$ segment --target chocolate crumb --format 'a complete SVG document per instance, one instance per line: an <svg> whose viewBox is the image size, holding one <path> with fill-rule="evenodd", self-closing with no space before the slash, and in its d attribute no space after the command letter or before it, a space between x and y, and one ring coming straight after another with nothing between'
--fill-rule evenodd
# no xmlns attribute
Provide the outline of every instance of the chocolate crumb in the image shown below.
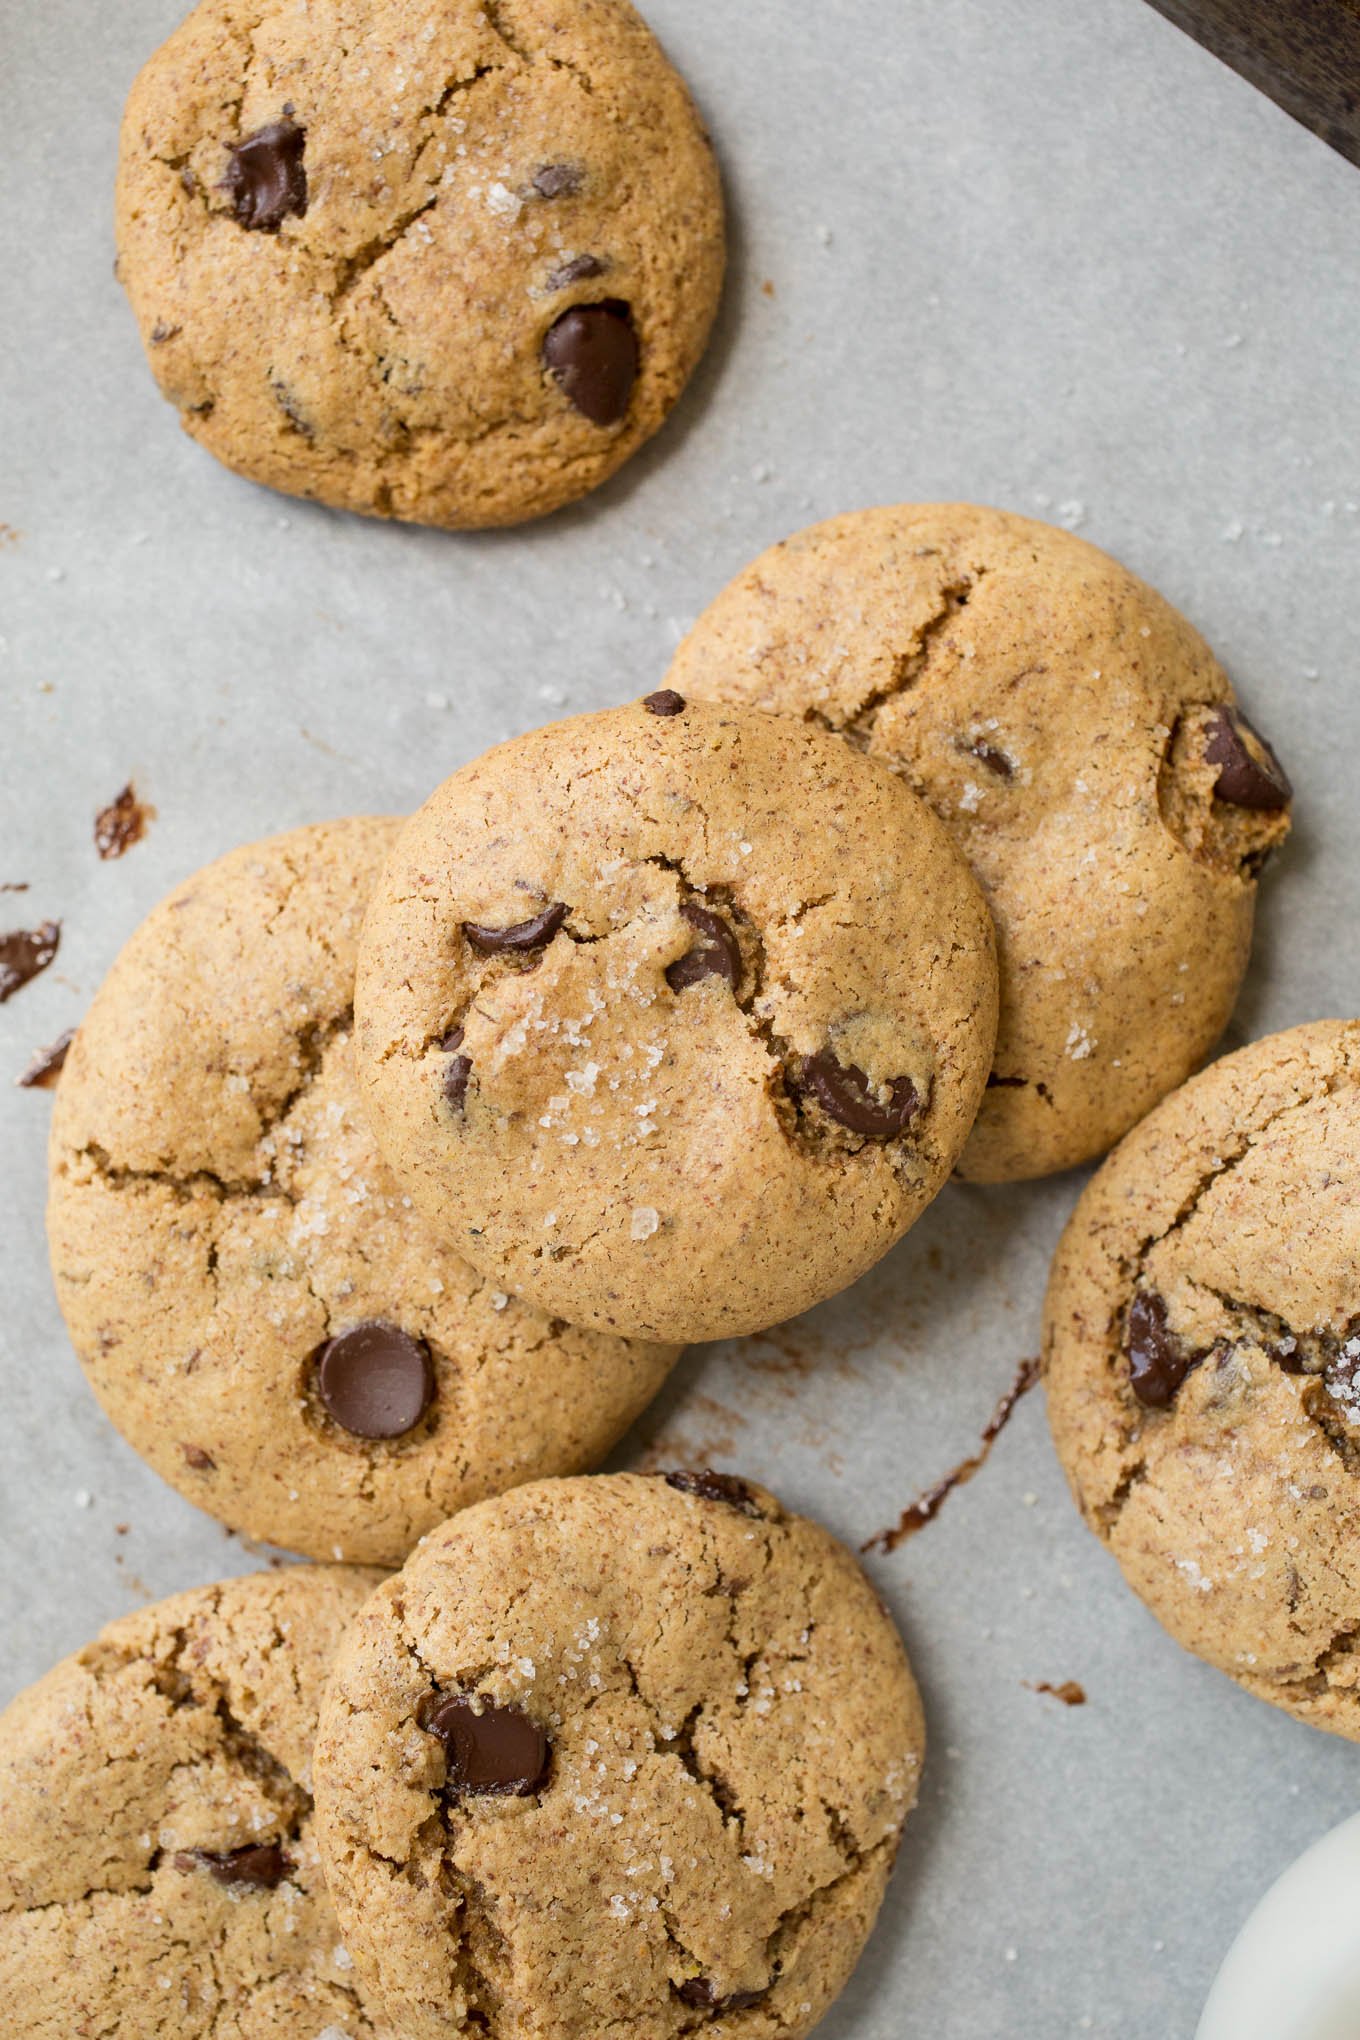
<svg viewBox="0 0 1360 2040"><path fill-rule="evenodd" d="M155 809L138 801L133 785L129 781L111 803L97 814L94 826L95 845L100 858L107 861L119 858L144 837L148 822L155 817Z"/></svg>
<svg viewBox="0 0 1360 2040"><path fill-rule="evenodd" d="M75 1033L75 1029L68 1029L48 1046L36 1052L26 1069L15 1081L20 1088L54 1088L63 1067Z"/></svg>
<svg viewBox="0 0 1360 2040"><path fill-rule="evenodd" d="M1067 1680L1057 1684L1045 1681L1035 1682L1027 1682L1030 1690L1036 1693L1053 1697L1069 1708L1086 1705L1087 1697L1084 1689L1077 1681Z"/></svg>
<svg viewBox="0 0 1360 2040"><path fill-rule="evenodd" d="M4 1003L25 985L48 968L58 952L61 929L59 923L48 921L35 930L16 930L0 936L0 1004Z"/></svg>

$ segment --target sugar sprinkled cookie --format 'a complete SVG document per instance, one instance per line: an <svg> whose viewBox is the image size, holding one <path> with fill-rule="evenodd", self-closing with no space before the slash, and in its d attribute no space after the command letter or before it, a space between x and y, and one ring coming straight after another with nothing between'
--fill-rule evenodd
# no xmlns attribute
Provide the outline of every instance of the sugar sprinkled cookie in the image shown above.
<svg viewBox="0 0 1360 2040"><path fill-rule="evenodd" d="M967 505L911 505L858 512L809 529L764 553L717 598L677 653L670 680L682 692L790 715L833 729L898 772L932 804L977 874L996 917L1001 959L1001 1012L995 1069L960 1171L981 1182L1039 1176L1099 1155L1199 1065L1227 1024L1250 952L1258 870L1288 833L1291 786L1275 755L1237 706L1228 679L1199 634L1155 592L1083 540L1031 520Z"/></svg>
<svg viewBox="0 0 1360 2040"><path fill-rule="evenodd" d="M386 1159L429 1223L494 1280L574 1322L652 1339L710 1338L768 1327L849 1284L897 1240L939 1189L966 1140L992 1057L996 993L994 942L986 905L942 825L891 772L824 733L780 718L695 704L665 691L624 709L570 719L505 743L447 780L401 833L367 913L356 994L358 1069Z"/></svg>
<svg viewBox="0 0 1360 2040"><path fill-rule="evenodd" d="M545 2040L662 2040L710 2028L761 2040L806 2035L843 1985L874 1922L918 1783L924 1735L919 1697L897 1633L852 1557L817 1525L786 1513L769 1493L729 1475L619 1476L541 1483L468 1511L435 1532L363 1609L338 1661L316 1753L318 1814L329 1883L357 1966L398 2028L415 2040L473 2031L506 2040L531 2032Z"/></svg>
<svg viewBox="0 0 1360 2040"><path fill-rule="evenodd" d="M386 1171L361 1108L353 1075L351 1027L355 957L363 907L398 825L391 820L354 819L306 828L234 852L180 885L130 940L80 1028L57 1093L52 1136L49 1234L58 1296L80 1358L108 1415L165 1479L231 1526L318 1557L399 1562L420 1534L458 1507L519 1481L595 1465L661 1384L678 1349L574 1330L516 1300L431 1236Z"/></svg>
<svg viewBox="0 0 1360 2040"><path fill-rule="evenodd" d="M1313 1724L1360 1741L1360 1281L1360 1022L1317 1022L1265 1039L1217 1063L1166 1101L1118 1150L1086 1190L1054 1260L1046 1311L1044 1376L1055 1443L1087 1522L1113 1552L1131 1585L1179 1642L1233 1677L1247 1690Z"/></svg>
<svg viewBox="0 0 1360 2040"><path fill-rule="evenodd" d="M664 422L701 355L717 304L724 263L722 199L712 151L685 87L627 0L275 0L244 10L233 0L203 0L137 78L124 118L117 204L119 263L156 379L192 437L248 478L346 509L453 527L509 524L556 509L603 482Z"/></svg>

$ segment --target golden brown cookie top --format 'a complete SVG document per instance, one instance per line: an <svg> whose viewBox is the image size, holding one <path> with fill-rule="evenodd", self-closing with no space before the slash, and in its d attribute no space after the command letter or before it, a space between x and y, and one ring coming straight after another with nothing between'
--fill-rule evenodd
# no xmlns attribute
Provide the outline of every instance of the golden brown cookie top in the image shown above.
<svg viewBox="0 0 1360 2040"><path fill-rule="evenodd" d="M971 1126L995 1038L995 960L987 908L942 826L895 777L823 732L769 716L658 697L550 726L502 745L446 781L402 832L367 915L356 995L359 1072L390 1167L430 1222L494 1279L574 1321L650 1337L713 1337L772 1324L847 1285L903 1233L948 1175Z"/></svg>
<svg viewBox="0 0 1360 2040"><path fill-rule="evenodd" d="M854 513L804 531L758 558L716 599L678 653L670 679L683 692L803 718L837 731L905 776L943 819L980 881L996 916L1001 960L1001 1018L994 1075L961 1168L979 1181L1042 1175L1100 1153L1199 1064L1227 1021L1248 955L1257 869L1288 831L1289 782L1235 706L1229 682L1200 636L1156 593L1082 539L1030 520L968 505L907 505Z"/></svg>
<svg viewBox="0 0 1360 2040"><path fill-rule="evenodd" d="M355 962L362 911L398 825L390 820L354 819L309 827L235 851L182 883L128 942L81 1026L58 1088L52 1134L49 1233L59 1299L79 1355L108 1413L142 1454L186 1496L237 1528L313 1555L398 1563L421 1533L459 1507L521 1480L596 1465L662 1382L677 1350L573 1329L512 1298L431 1236L387 1172L359 1102L350 1043Z"/></svg>
<svg viewBox="0 0 1360 2040"><path fill-rule="evenodd" d="M1132 1584L1179 1640L1261 1696L1312 1722L1360 1740L1360 1663L1353 1650L1360 1542L1360 1022L1317 1022L1271 1037L1220 1061L1165 1102L1118 1150L1086 1191L1057 1252L1047 1304L1045 1377L1055 1442L1088 1522L1111 1547Z"/></svg>
<svg viewBox="0 0 1360 2040"><path fill-rule="evenodd" d="M312 1829L311 1756L322 1689L343 1630L379 1577L362 1571L299 1567L190 1591L118 1621L17 1698L0 1719L0 1977L12 2031L28 2034L112 2032L127 2040L235 2040L244 2004L275 2040L315 2040L322 2032L343 2031L352 2040L393 2040L364 1994L327 1897Z"/></svg>
<svg viewBox="0 0 1360 2040"><path fill-rule="evenodd" d="M327 1873L358 1964L394 2020L416 2040L474 2028L502 2040L531 2029L547 2040L587 2040L604 2031L650 2040L698 2030L726 2009L753 2035L806 2034L845 1980L874 1916L918 1782L924 1734L919 1699L897 1634L855 1562L821 1527L787 1513L763 1490L727 1476L622 1476L538 1484L468 1512L436 1531L365 1608L339 1659L316 1756Z"/></svg>
<svg viewBox="0 0 1360 2040"><path fill-rule="evenodd" d="M724 270L722 202L712 151L684 86L627 0L337 0L308 8L287 0L202 0L136 80L125 117L118 190L119 261L156 377L190 432L230 466L268 484L346 508L449 526L505 525L545 513L597 486L660 426L703 352Z"/></svg>

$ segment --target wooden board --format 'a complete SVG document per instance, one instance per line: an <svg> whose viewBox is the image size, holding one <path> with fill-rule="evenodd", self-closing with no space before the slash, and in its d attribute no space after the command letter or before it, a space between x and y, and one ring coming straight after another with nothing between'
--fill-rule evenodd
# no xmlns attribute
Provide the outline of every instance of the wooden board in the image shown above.
<svg viewBox="0 0 1360 2040"><path fill-rule="evenodd" d="M1360 164L1360 0L1150 0L1158 11L1218 56L1352 162Z"/></svg>

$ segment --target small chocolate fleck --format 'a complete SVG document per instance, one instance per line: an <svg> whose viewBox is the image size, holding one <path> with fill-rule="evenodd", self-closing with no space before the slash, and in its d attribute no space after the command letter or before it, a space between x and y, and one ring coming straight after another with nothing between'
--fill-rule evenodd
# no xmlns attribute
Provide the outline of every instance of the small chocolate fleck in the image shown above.
<svg viewBox="0 0 1360 2040"><path fill-rule="evenodd" d="M58 1080L75 1034L75 1029L68 1029L49 1045L36 1053L24 1071L16 1081L20 1088L53 1088Z"/></svg>
<svg viewBox="0 0 1360 2040"><path fill-rule="evenodd" d="M605 273L607 265L603 260L589 253L582 253L572 258L551 272L547 279L548 288L554 290L565 289L578 282L598 277Z"/></svg>
<svg viewBox="0 0 1360 2040"><path fill-rule="evenodd" d="M60 942L60 923L44 922L37 930L16 930L0 936L0 1003L4 1003L26 984L47 969L57 954Z"/></svg>
<svg viewBox="0 0 1360 2040"><path fill-rule="evenodd" d="M1167 1304L1160 1294L1152 1290L1138 1290L1128 1309L1124 1348L1130 1363L1130 1385L1135 1395L1147 1408L1168 1409L1189 1373L1205 1359L1205 1354L1188 1351L1169 1329Z"/></svg>
<svg viewBox="0 0 1360 2040"><path fill-rule="evenodd" d="M680 908L681 917L699 934L700 941L665 970L666 981L672 991L678 993L709 977L721 977L735 990L740 983L742 968L741 950L733 931L720 914L687 901Z"/></svg>
<svg viewBox="0 0 1360 2040"><path fill-rule="evenodd" d="M1068 1707L1078 1707L1086 1704L1087 1696L1083 1687L1076 1680L1067 1680L1056 1684L1045 1681L1033 1682L1030 1689L1036 1693L1053 1697Z"/></svg>
<svg viewBox="0 0 1360 2040"><path fill-rule="evenodd" d="M550 1764L550 1747L544 1731L526 1713L515 1707L482 1703L480 1709L468 1695L445 1695L433 1690L416 1709L419 1726L443 1744L446 1757L446 1790L451 1797L483 1795L526 1796L540 1790L547 1780Z"/></svg>
<svg viewBox="0 0 1360 2040"><path fill-rule="evenodd" d="M274 234L288 215L304 215L307 209L308 189L304 158L306 130L287 120L268 124L233 147L224 183L237 222L245 229Z"/></svg>
<svg viewBox="0 0 1360 2040"><path fill-rule="evenodd" d="M295 1867L292 1860L278 1843L268 1843L248 1846L234 1851L219 1853L198 1849L175 1854L174 1867L184 1872L203 1869L224 1886L260 1890L274 1890Z"/></svg>
<svg viewBox="0 0 1360 2040"><path fill-rule="evenodd" d="M424 1416L435 1396L435 1380L429 1352L424 1342L383 1321L366 1321L325 1342L313 1357L319 1396L330 1416L351 1435L374 1440L397 1438L410 1431Z"/></svg>
<svg viewBox="0 0 1360 2040"><path fill-rule="evenodd" d="M451 1059L445 1070L442 1087L445 1100L456 1111L464 1110L468 1084L472 1070L471 1058L458 1052L465 1038L465 1029L460 1025L451 1030L440 1044L441 1049L450 1055Z"/></svg>
<svg viewBox="0 0 1360 2040"><path fill-rule="evenodd" d="M216 1471L216 1462L206 1450L194 1443L182 1442L180 1449L186 1464L195 1471Z"/></svg>
<svg viewBox="0 0 1360 2040"><path fill-rule="evenodd" d="M144 837L149 820L154 818L154 809L138 800L133 786L130 782L124 786L111 803L97 814L94 825L94 841L99 858L107 861L119 858Z"/></svg>
<svg viewBox="0 0 1360 2040"><path fill-rule="evenodd" d="M1238 709L1226 705L1217 710L1207 726L1204 753L1205 761L1220 768L1213 788L1218 798L1232 805L1256 811L1281 811L1293 798L1293 786L1270 746Z"/></svg>
<svg viewBox="0 0 1360 2040"><path fill-rule="evenodd" d="M656 717L667 718L677 716L684 712L687 705L685 698L674 690L667 688L653 692L643 699L642 706L648 712Z"/></svg>
<svg viewBox="0 0 1360 2040"><path fill-rule="evenodd" d="M969 755L973 756L999 777L1008 780L1014 778L1015 768L1013 760L1003 751L988 741L980 738L968 743L965 748Z"/></svg>
<svg viewBox="0 0 1360 2040"><path fill-rule="evenodd" d="M470 945L482 954L519 953L531 952L547 945L562 926L570 910L564 903L555 902L533 919L501 928L463 922L463 932Z"/></svg>
<svg viewBox="0 0 1360 2040"><path fill-rule="evenodd" d="M1004 1076L994 1071L989 1074L987 1081L987 1088L1026 1088L1028 1080L1018 1076Z"/></svg>
<svg viewBox="0 0 1360 2040"><path fill-rule="evenodd" d="M738 1477L709 1470L700 1471L677 1470L666 1473L663 1477L667 1485L676 1490L706 1500L724 1503L751 1517L760 1518L762 1511L750 1484Z"/></svg>
<svg viewBox="0 0 1360 2040"><path fill-rule="evenodd" d="M165 344L180 333L181 327L158 320L153 327L150 336L150 343L157 346Z"/></svg>
<svg viewBox="0 0 1360 2040"><path fill-rule="evenodd" d="M616 425L625 417L640 365L640 352L629 306L621 300L609 299L596 304L573 307L561 315L547 333L543 345L543 360L574 408L594 424L602 428Z"/></svg>
<svg viewBox="0 0 1360 2040"><path fill-rule="evenodd" d="M802 1060L795 1079L835 1122L849 1130L871 1138L888 1139L904 1133L921 1108L921 1099L912 1080L906 1077L895 1078L886 1086L889 1095L885 1101L862 1069L854 1065L841 1065L829 1049Z"/></svg>
<svg viewBox="0 0 1360 2040"><path fill-rule="evenodd" d="M537 171L532 180L533 189L545 199L576 195L580 191L583 180L583 171L579 165L567 163L556 163L543 166Z"/></svg>
<svg viewBox="0 0 1360 2040"><path fill-rule="evenodd" d="M676 1987L676 1994L682 2003L691 2008L708 2010L721 2013L730 2013L749 2008L762 2001L767 1991L739 1991L722 1997L711 1980L700 1977L687 1980Z"/></svg>

